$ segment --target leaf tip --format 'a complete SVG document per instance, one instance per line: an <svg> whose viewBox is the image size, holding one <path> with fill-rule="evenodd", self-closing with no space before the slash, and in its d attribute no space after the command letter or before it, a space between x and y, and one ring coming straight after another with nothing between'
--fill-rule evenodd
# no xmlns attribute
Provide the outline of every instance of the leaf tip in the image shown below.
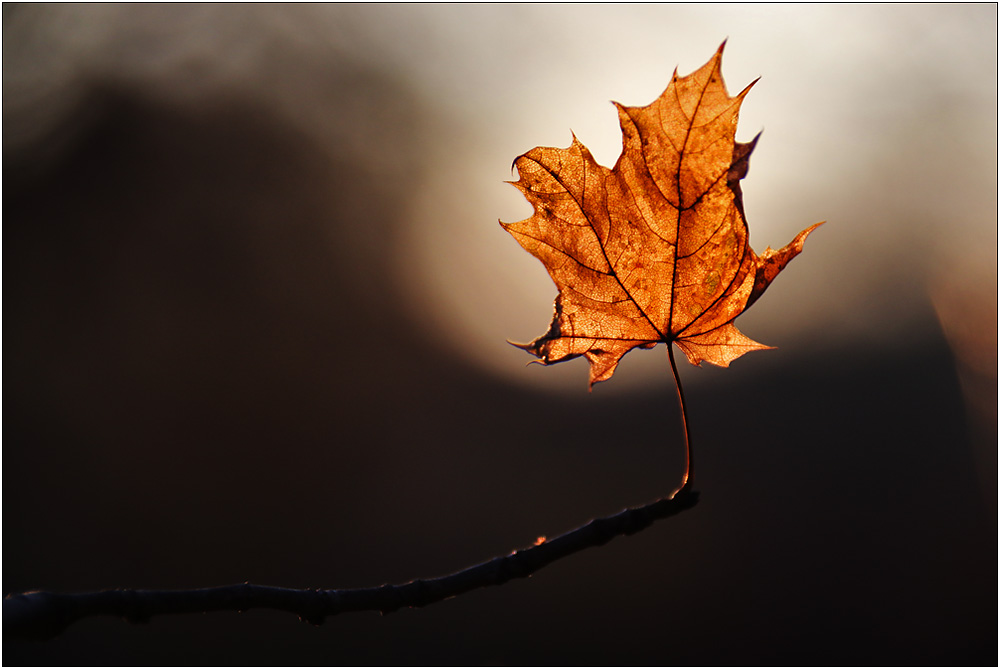
<svg viewBox="0 0 1000 669"><path fill-rule="evenodd" d="M530 343L526 344L518 343L508 339L506 342L512 346L524 350L531 352L532 350L532 344ZM501 222L502 226L504 224Z"/></svg>
<svg viewBox="0 0 1000 669"><path fill-rule="evenodd" d="M736 97L736 98L741 100L747 95L754 85L760 81L761 77L759 76L749 83Z"/></svg>
<svg viewBox="0 0 1000 669"><path fill-rule="evenodd" d="M810 226L799 233L790 245L801 251L805 241L812 232L825 223L827 221L821 221Z"/></svg>
<svg viewBox="0 0 1000 669"><path fill-rule="evenodd" d="M706 65L711 67L716 71L721 73L722 59L723 53L728 40L727 36L722 42L710 60Z"/></svg>

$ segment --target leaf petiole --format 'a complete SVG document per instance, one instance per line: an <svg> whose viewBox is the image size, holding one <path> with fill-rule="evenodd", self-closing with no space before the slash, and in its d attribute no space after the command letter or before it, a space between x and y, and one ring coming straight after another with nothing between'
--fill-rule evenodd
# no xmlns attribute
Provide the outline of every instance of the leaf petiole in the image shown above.
<svg viewBox="0 0 1000 669"><path fill-rule="evenodd" d="M681 486L673 495L679 494L680 492L693 486L693 454L688 424L686 408L682 386L675 360L672 342L667 342L667 347L668 357L675 382L682 420L685 441L686 467Z"/></svg>

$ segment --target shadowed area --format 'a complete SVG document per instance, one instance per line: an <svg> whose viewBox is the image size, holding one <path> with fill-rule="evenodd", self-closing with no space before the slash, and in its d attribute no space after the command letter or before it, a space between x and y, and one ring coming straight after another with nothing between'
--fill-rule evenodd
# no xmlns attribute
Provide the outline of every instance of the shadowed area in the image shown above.
<svg viewBox="0 0 1000 669"><path fill-rule="evenodd" d="M450 320L432 307L433 281L406 262L422 252L414 235L435 213L453 229L490 229L496 246L524 255L496 224L506 210L463 219L452 200L436 209L426 195L449 165L454 179L487 177L439 158L480 147L458 121L491 93L489 72L455 104L435 96L452 81L410 78L405 65L352 48L367 39L384 45L388 28L409 25L427 63L447 45L456 77L479 62L470 36L434 42L425 23L387 9L213 8L4 7L4 157L5 327L3 491L4 591L189 588L244 582L291 587L360 588L445 574L673 491L685 467L680 422L664 348L630 353L610 382L587 394L584 370L569 363L574 393L498 374L455 349ZM902 252L883 259L898 274L858 292L858 310L883 310L906 334L866 338L848 326L813 345L808 328L777 342L780 350L750 354L727 370L682 368L698 462L699 506L637 534L559 561L530 577L416 610L338 616L315 628L276 611L161 617L144 626L91 618L46 643L4 640L4 662L11 665L484 665L850 665L995 665L995 450L995 379L979 356L995 336L990 319L959 321L989 300L948 311L958 287L931 295ZM846 257L812 251L863 243L848 235L824 237L830 222L757 306L759 332L784 310L794 322L822 308L799 292L797 279L837 285ZM487 293L468 310L545 327L555 289L549 283L528 317ZM438 258L447 275L463 262L484 263L475 233L458 232ZM527 135L501 150L496 185L511 200L521 196L499 180L518 151L567 139ZM827 199L796 207L797 196L785 202L799 216L826 216ZM756 179L769 180L755 163L745 189L752 230ZM661 373L637 392L626 379L646 366ZM499 13L512 26L533 25L522 7ZM714 26L696 50L701 62L720 42ZM56 68L59 53L88 39L96 43ZM49 41L63 23L79 42ZM103 42L92 35L104 26L119 37ZM906 198L889 182L881 199ZM986 205L956 210L976 219ZM926 213L926 228L947 229ZM532 35L510 29L518 44Z"/></svg>

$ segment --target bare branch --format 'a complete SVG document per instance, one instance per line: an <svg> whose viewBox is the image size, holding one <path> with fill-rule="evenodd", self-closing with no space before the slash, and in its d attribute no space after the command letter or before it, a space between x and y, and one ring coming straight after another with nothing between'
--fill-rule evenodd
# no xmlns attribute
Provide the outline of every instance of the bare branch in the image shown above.
<svg viewBox="0 0 1000 669"><path fill-rule="evenodd" d="M319 625L329 616L352 611L378 611L386 613L405 607L421 607L482 587L502 584L513 578L526 577L550 563L592 546L603 545L617 536L635 534L659 519L669 517L691 508L697 503L698 493L685 486L669 497L592 521L560 536L442 577L415 580L404 584L347 590L295 589L256 585L248 583L191 590L134 590L120 589L78 594L67 594L38 591L8 595L3 601L3 633L5 638L47 639L59 635L71 624L85 617L104 615L119 616L130 622L148 622L153 616L218 611L242 611L254 608L263 608L287 611L312 624Z"/></svg>

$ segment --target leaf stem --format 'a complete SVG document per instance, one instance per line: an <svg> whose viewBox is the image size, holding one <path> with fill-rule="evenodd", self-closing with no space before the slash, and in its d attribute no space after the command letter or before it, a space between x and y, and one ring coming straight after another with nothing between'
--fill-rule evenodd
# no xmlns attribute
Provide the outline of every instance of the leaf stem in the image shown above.
<svg viewBox="0 0 1000 669"><path fill-rule="evenodd" d="M682 385L676 364L674 355L672 342L668 342L667 345L668 356L676 387L679 405L680 407L685 441L686 467L681 486L678 492L692 486L694 469L693 454L688 424L687 414Z"/></svg>

